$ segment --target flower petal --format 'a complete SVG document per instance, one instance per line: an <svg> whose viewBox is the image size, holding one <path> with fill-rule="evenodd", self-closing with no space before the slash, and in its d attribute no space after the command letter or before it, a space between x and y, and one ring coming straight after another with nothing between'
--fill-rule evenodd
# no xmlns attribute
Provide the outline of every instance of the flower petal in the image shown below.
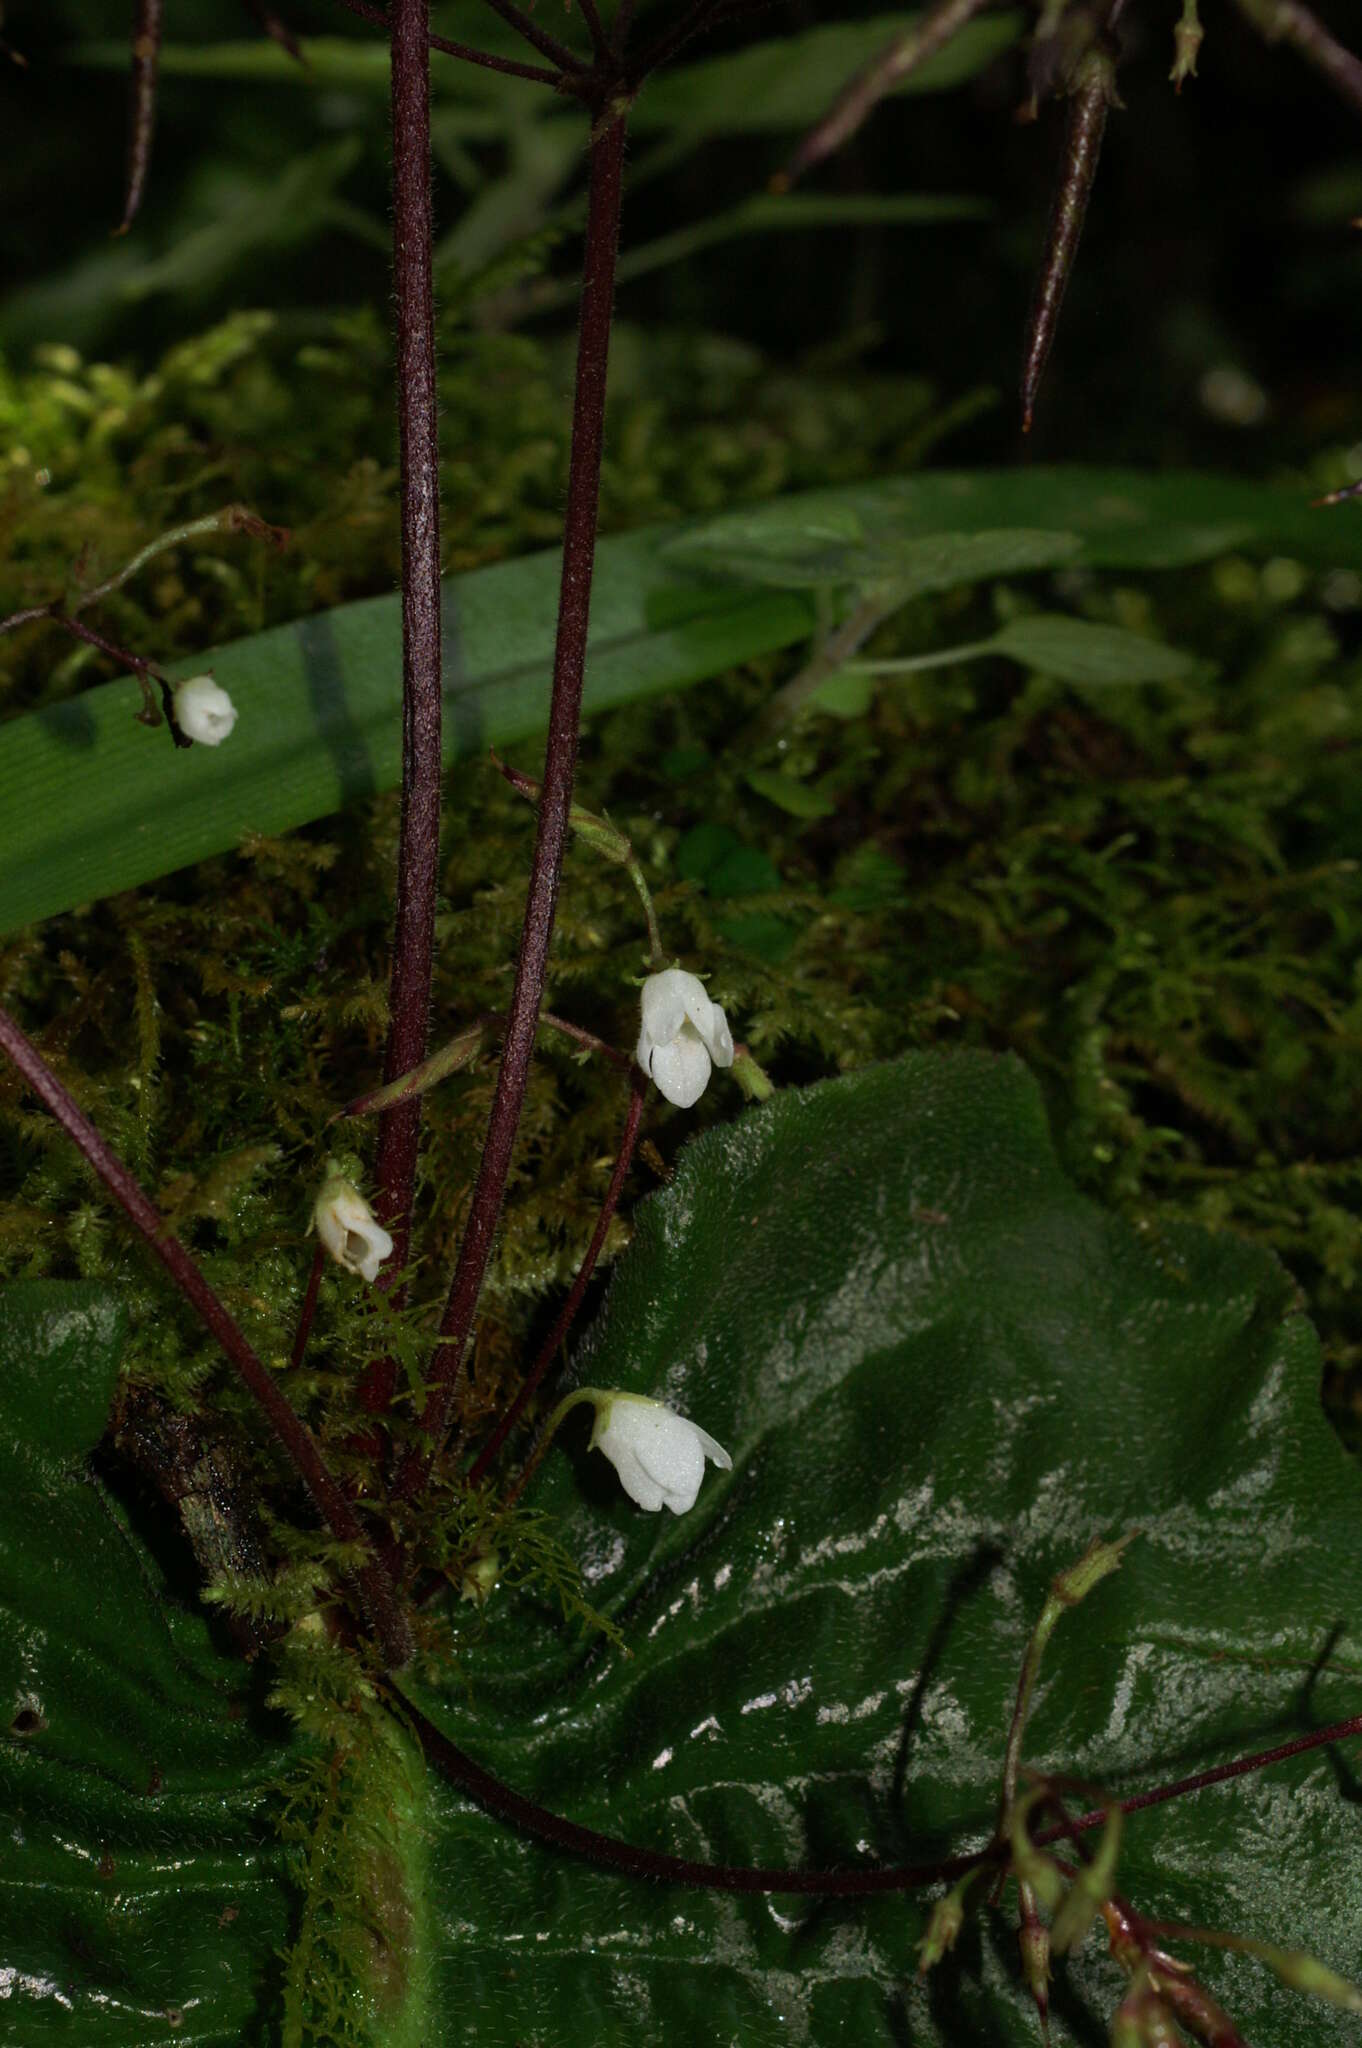
<svg viewBox="0 0 1362 2048"><path fill-rule="evenodd" d="M666 1099L683 1109L692 1106L704 1092L712 1071L710 1053L687 1020L680 1032L669 1042L653 1046L644 1064L646 1070Z"/></svg>
<svg viewBox="0 0 1362 2048"><path fill-rule="evenodd" d="M642 1032L657 1046L673 1039L681 1029L687 1015L688 1001L697 989L703 997L703 988L696 977L674 967L646 978L641 993Z"/></svg>

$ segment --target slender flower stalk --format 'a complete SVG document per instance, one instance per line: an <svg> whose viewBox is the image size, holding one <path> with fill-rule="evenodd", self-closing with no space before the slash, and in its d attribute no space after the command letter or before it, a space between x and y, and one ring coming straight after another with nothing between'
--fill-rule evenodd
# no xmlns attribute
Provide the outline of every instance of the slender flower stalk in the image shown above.
<svg viewBox="0 0 1362 2048"><path fill-rule="evenodd" d="M315 1247L291 1351L290 1364L294 1370L300 1369L304 1361L314 1319L326 1254L320 1241Z"/></svg>
<svg viewBox="0 0 1362 2048"><path fill-rule="evenodd" d="M152 1203L10 1015L0 1007L0 1049L80 1150L107 1192L119 1206L218 1343L268 1420L282 1449L338 1542L367 1546L368 1538L348 1499L328 1471L310 1431L289 1404L240 1328L183 1247L173 1238ZM389 1668L398 1669L411 1657L410 1630L391 1579L373 1556L355 1571L358 1591Z"/></svg>
<svg viewBox="0 0 1362 2048"><path fill-rule="evenodd" d="M591 145L588 213L561 586L548 737L532 871L501 1065L470 1211L441 1326L442 1343L431 1362L431 1393L420 1421L431 1449L407 1459L395 1485L398 1499L415 1495L442 1446L454 1392L499 1219L528 1078L544 985L574 783L597 523L608 357L622 191L626 120L621 115L598 126Z"/></svg>
<svg viewBox="0 0 1362 2048"><path fill-rule="evenodd" d="M598 1219L575 1281L527 1377L466 1475L469 1488L478 1486L559 1354L586 1292L619 1201L634 1155L646 1091L642 1075L635 1070L632 1076L629 1106L620 1148ZM530 1472L528 1467L513 1491L512 1499L522 1491Z"/></svg>
<svg viewBox="0 0 1362 2048"><path fill-rule="evenodd" d="M391 16L394 240L402 516L403 760L397 913L389 996L390 1022L383 1075L389 1083L421 1063L426 1050L432 974L440 825L442 713L438 393L435 360L428 48L429 0L394 0ZM396 1268L407 1265L421 1116L420 1097L413 1094L385 1111L380 1127L376 1172L380 1217L394 1235ZM384 1361L394 1384L396 1361Z"/></svg>

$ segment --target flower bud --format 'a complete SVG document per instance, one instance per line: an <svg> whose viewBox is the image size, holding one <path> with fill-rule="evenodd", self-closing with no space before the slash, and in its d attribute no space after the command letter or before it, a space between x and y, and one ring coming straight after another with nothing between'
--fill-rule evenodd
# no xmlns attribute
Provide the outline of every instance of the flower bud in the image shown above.
<svg viewBox="0 0 1362 2048"><path fill-rule="evenodd" d="M174 721L187 739L215 747L227 738L233 730L238 714L228 693L215 682L211 675L203 674L178 683L173 692Z"/></svg>

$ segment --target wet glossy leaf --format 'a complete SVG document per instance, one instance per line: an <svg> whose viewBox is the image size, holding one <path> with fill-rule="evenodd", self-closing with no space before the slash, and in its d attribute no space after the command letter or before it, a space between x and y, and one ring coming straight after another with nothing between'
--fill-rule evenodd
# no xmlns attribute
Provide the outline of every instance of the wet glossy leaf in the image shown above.
<svg viewBox="0 0 1362 2048"><path fill-rule="evenodd" d="M579 1365L584 1379L666 1397L728 1446L733 1472L709 1472L692 1514L644 1516L571 1424L538 1489L635 1654L568 1636L530 1598L499 1595L468 1627L459 1676L424 1702L478 1759L548 1806L642 1844L725 1861L856 1866L927 1859L987 1837L1020 1652L1051 1578L1097 1535L1142 1526L1121 1570L1058 1628L1041 1679L1028 1756L1126 1792L1356 1711L1362 1688L1359 1481L1318 1410L1318 1348L1280 1267L1256 1249L1182 1228L1139 1233L1078 1195L1056 1165L1036 1088L1013 1060L913 1057L776 1099L687 1147L667 1188L648 1200ZM70 1459L103 1413L115 1332L87 1347L46 1334L22 1295L7 1352L33 1355L37 1386L78 1385L60 1457L16 1449L10 1375L1 1380L0 1548L22 1560L4 1586L3 1643L24 1645L63 1755L42 1734L0 1742L7 1814L18 1810L24 1860L4 1873L7 1982L32 2039L142 2048L176 1986L199 2000L178 2040L265 2041L287 1904L264 1844L262 1789L283 1754L239 1679ZM954 2048L1035 2042L1007 1910L990 1910L924 1985L913 1977L922 1898L845 1902L727 1897L627 1882L512 1834L437 1784L411 1837L433 1930L412 1968L445 2044L869 2044ZM1129 1820L1118 1881L1147 1911L1231 1926L1353 1966L1362 1830L1347 1760L1320 1752ZM1249 1959L1217 1956L1204 1971L1258 2048L1343 2048L1356 2023L1289 1995ZM1079 2048L1101 2040L1120 1982L1094 1935L1057 1978L1055 2040ZM75 1588L47 1627L48 1579L59 1567ZM106 1848L127 1886L100 1876Z"/></svg>
<svg viewBox="0 0 1362 2048"><path fill-rule="evenodd" d="M260 2043L261 1981L287 1934L292 1902L282 1883L267 1813L267 1785L282 1763L278 1732L261 1712L261 1678L214 1648L203 1619L172 1596L159 1565L88 1470L88 1454L103 1432L116 1377L124 1320L114 1300L93 1285L28 1282L0 1293L0 1931L0 2038L23 2048L151 2048L163 2043Z"/></svg>
<svg viewBox="0 0 1362 2048"><path fill-rule="evenodd" d="M1028 1755L1127 1791L1281 1739L1359 1706L1360 1484L1318 1411L1318 1349L1281 1270L1255 1249L1183 1229L1142 1236L1080 1197L1057 1169L1035 1087L1013 1061L920 1056L777 1100L688 1147L670 1187L647 1203L581 1367L583 1379L666 1397L731 1449L733 1473L709 1475L689 1517L640 1514L580 1434L542 1487L586 1563L591 1595L627 1629L632 1661L569 1645L529 1608L490 1637L471 1704L450 1692L439 1715L456 1739L534 1798L630 1840L721 1861L858 1865L926 1859L988 1835L1019 1658L1051 1577L1097 1534L1142 1526L1123 1569L1060 1627L1047 1660ZM472 1817L442 1844L450 1998L499 2012L497 2041L1034 2044L1009 1913L990 1913L925 1985L913 1981L923 1903L738 1899L633 1885L485 1833ZM1129 1822L1120 1882L1145 1908L1314 1946L1335 1966L1353 1966L1362 1829L1345 1766L1321 1754ZM1258 2048L1351 2041L1353 2021L1286 1995L1260 1967L1220 1956L1206 1967ZM1093 1935L1056 1984L1057 2042L1101 2041L1122 1980ZM1337 1621L1346 1625L1327 1670L1309 1677Z"/></svg>

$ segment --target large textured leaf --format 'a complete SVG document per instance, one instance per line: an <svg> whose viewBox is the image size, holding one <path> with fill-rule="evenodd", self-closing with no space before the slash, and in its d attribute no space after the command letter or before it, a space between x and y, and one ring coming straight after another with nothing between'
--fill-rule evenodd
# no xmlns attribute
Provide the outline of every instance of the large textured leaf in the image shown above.
<svg viewBox="0 0 1362 2048"><path fill-rule="evenodd" d="M861 580L905 594L1072 561L1125 568L1185 565L1231 546L1271 547L1316 562L1353 559L1357 532L1349 510L1330 516L1281 491L1206 477L1040 468L1014 472L939 472L800 496L696 526L655 528L604 543L599 555L585 701L588 712L690 683L809 635L816 614L808 589ZM400 770L400 613L396 596L358 602L203 653L176 673L211 668L239 705L241 719L227 746L180 753L134 721L134 684L116 681L0 727L0 934L236 846L248 832L281 833L397 783ZM547 714L559 557L549 551L454 578L446 584L446 760L449 765L535 733Z"/></svg>
<svg viewBox="0 0 1362 2048"><path fill-rule="evenodd" d="M85 1460L106 1426L124 1320L108 1296L93 1286L31 1281L0 1294L0 1854L0 2039L22 2048L261 2043L261 1977L288 1932L291 1901L279 1878L264 1793L281 1753L259 1714L260 1685L238 1661L215 1652L204 1623L171 1597L157 1565L89 1474Z"/></svg>
<svg viewBox="0 0 1362 2048"><path fill-rule="evenodd" d="M542 1489L586 1563L592 1597L623 1623L635 1653L629 1662L568 1643L528 1613L492 1638L470 1700L451 1689L439 1717L455 1738L529 1794L600 1829L693 1857L773 1864L917 1861L987 1837L1020 1655L1052 1575L1098 1534L1142 1526L1124 1569L1063 1626L1051 1648L1028 1754L1124 1790L1180 1775L1359 1707L1362 1488L1318 1412L1318 1350L1281 1271L1254 1249L1185 1230L1142 1237L1077 1194L1057 1169L1034 1086L1013 1061L921 1056L777 1100L688 1148L672 1186L647 1204L581 1368L586 1380L668 1397L732 1449L732 1475L711 1474L691 1516L642 1516L580 1437ZM507 1840L452 1814L439 1846L450 2006L482 2015L452 2038L640 2043L1022 2043L1038 2039L1003 1914L924 1985L914 1983L920 1903L896 1898L865 1905L722 1897L632 1885ZM1362 1818L1329 1758L1320 1755L1130 1822L1120 1882L1148 1910L1317 1946L1340 1968L1355 1966ZM1213 1961L1206 1974L1232 2002L1256 2048L1352 2041L1356 2022L1289 1998L1254 1964ZM1094 1938L1059 1982L1057 2040L1100 2041L1119 1980ZM1346 1625L1328 1671L1306 1682L1335 1622Z"/></svg>
<svg viewBox="0 0 1362 2048"><path fill-rule="evenodd" d="M562 1515L594 1600L617 1617L635 1654L567 1637L531 1601L496 1596L454 1682L420 1695L443 1726L522 1791L595 1827L691 1857L851 1866L920 1859L984 1840L1025 1637L1052 1575L1098 1534L1140 1525L1123 1570L1063 1624L1051 1643L1028 1753L1123 1791L1213 1763L1357 1709L1362 1486L1321 1419L1318 1353L1281 1269L1257 1250L1183 1229L1133 1232L1076 1193L1058 1170L1036 1091L1013 1061L920 1056L793 1092L704 1137L640 1211L631 1247L580 1362L584 1378L669 1397L729 1445L733 1472L708 1477L685 1519L643 1516L570 1427L539 1502ZM261 1852L259 1786L280 1766L268 1728L230 1719L239 1684L189 1616L169 1622L158 1575L114 1522L96 1554L98 1494L63 1476L107 1388L112 1332L92 1386L86 1345L45 1335L25 1290L6 1299L6 1354L32 1356L31 1385L86 1388L58 1454L35 1457L10 1439L45 1430L45 1415L1 1378L0 1542L25 1561L5 1584L0 1645L20 1643L50 1726L0 1742L27 1861L7 1870L0 1978L22 2023L16 2038L104 2047L171 2039L141 2014L178 1984L201 2000L176 2039L268 2040L284 1895ZM506 1832L442 1785L410 1834L433 1928L412 1975L437 2018L427 2039L510 2045L1007 2047L1036 2040L1004 1911L922 1985L914 1980L924 1903L735 1898L625 1882ZM1336 1967L1355 1968L1362 1825L1343 1761L1321 1752L1131 1820L1121 1887L1148 1910L1316 1947ZM1288 1997L1255 1964L1215 1958L1206 1970L1258 2048L1333 2048L1356 2023ZM1102 2040L1118 1980L1095 1935L1055 1985L1056 2041L1088 2048ZM163 1789L151 1798L116 1758L155 1755ZM44 1618L51 1576L71 1573L56 1644Z"/></svg>

